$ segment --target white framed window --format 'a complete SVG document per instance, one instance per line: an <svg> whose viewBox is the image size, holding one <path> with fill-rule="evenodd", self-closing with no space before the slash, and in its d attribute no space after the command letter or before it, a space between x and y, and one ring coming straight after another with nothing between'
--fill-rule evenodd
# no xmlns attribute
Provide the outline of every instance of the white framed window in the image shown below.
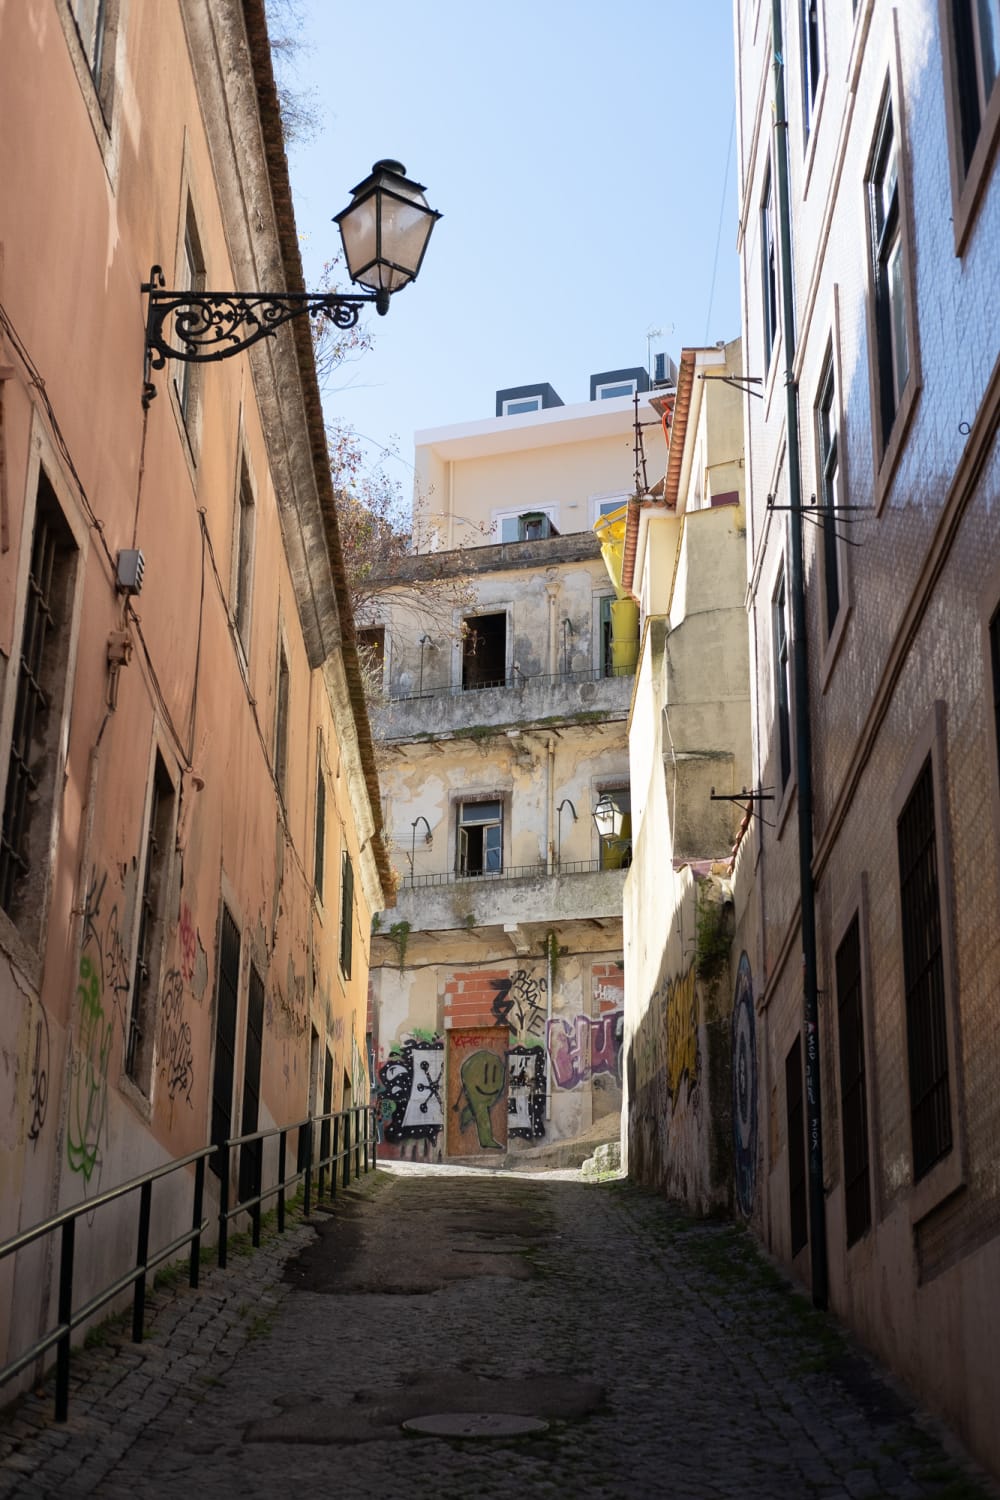
<svg viewBox="0 0 1000 1500"><path fill-rule="evenodd" d="M530 395L521 397L505 399L502 403L502 416L519 415L543 410L541 395Z"/></svg>
<svg viewBox="0 0 1000 1500"><path fill-rule="evenodd" d="M635 378L599 384L596 386L594 399L599 401L619 398L625 396L633 396L637 389L637 382Z"/></svg>
<svg viewBox="0 0 1000 1500"><path fill-rule="evenodd" d="M550 505L506 510L493 510L492 515L495 539L500 542L509 542L529 540L540 540L557 534L558 505Z"/></svg>
<svg viewBox="0 0 1000 1500"><path fill-rule="evenodd" d="M456 836L456 868L458 875L469 876L500 873L503 868L503 801L499 799L461 801L458 806Z"/></svg>
<svg viewBox="0 0 1000 1500"><path fill-rule="evenodd" d="M627 505L629 498L628 491L610 495L594 496L590 497L591 515L591 524Z"/></svg>

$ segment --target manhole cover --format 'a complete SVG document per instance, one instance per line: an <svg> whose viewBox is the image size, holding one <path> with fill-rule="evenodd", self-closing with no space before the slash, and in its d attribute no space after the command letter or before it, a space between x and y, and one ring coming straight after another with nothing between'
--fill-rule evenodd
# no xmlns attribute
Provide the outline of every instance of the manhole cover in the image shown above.
<svg viewBox="0 0 1000 1500"><path fill-rule="evenodd" d="M514 1436L548 1430L548 1423L541 1419L517 1414L468 1412L451 1412L430 1414L409 1418L402 1423L404 1430L430 1435L466 1438L488 1438Z"/></svg>

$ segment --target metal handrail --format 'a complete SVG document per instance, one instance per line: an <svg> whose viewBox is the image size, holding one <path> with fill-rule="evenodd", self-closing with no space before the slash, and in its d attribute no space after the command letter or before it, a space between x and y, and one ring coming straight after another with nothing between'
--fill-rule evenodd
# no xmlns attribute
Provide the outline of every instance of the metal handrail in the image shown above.
<svg viewBox="0 0 1000 1500"><path fill-rule="evenodd" d="M72 1333L116 1297L133 1286L132 1341L142 1343L148 1273L189 1246L189 1286L198 1288L202 1237L211 1221L202 1216L206 1161L220 1152L226 1155L220 1190L218 1266L226 1268L229 1221L242 1211L251 1215L253 1246L260 1246L261 1204L276 1195L278 1232L285 1230L286 1190L304 1179L304 1214L311 1213L312 1124L334 1121L334 1154L320 1160L320 1193L322 1197L324 1167L343 1160L343 1186L349 1186L352 1163L355 1179L378 1164L374 1106L365 1105L235 1137L200 1148L58 1213L0 1243L0 1262L48 1235L60 1231L57 1322L15 1358L0 1368L0 1388L55 1346L56 1350L55 1421L64 1422L68 1415ZM79 1306L72 1306L76 1220L134 1192L139 1193L136 1263ZM194 1165L191 1227L151 1253L149 1246L153 1183ZM254 1147L252 1194L229 1207L229 1152L235 1147ZM265 1189L261 1183L264 1141L278 1136L278 1181ZM287 1175L287 1137L290 1131L304 1131L305 1148L295 1171ZM344 1120L344 1150L337 1151L338 1121ZM363 1130L360 1115L368 1116Z"/></svg>
<svg viewBox="0 0 1000 1500"><path fill-rule="evenodd" d="M522 689L527 687L591 682L624 677L632 678L635 674L634 666L627 667L595 668L566 671L553 674L525 674L516 669L510 678L502 678L470 684L450 684L438 687L426 687L416 692L400 693L389 691L388 701L392 703L457 696L493 689Z"/></svg>

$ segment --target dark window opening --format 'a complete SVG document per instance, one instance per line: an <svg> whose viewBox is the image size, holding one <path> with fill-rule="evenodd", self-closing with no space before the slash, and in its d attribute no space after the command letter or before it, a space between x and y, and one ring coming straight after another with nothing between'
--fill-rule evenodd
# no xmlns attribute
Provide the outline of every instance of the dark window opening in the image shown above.
<svg viewBox="0 0 1000 1500"><path fill-rule="evenodd" d="M264 1013L264 985L256 967L251 965L249 981L241 1131L242 1136L256 1132L259 1126L260 1083ZM257 1141L241 1147L240 1154L239 1197L241 1202L260 1194L263 1142Z"/></svg>
<svg viewBox="0 0 1000 1500"><path fill-rule="evenodd" d="M278 655L278 673L277 677L274 755L275 776L279 791L283 800L286 796L290 679L289 667L283 645L279 640Z"/></svg>
<svg viewBox="0 0 1000 1500"><path fill-rule="evenodd" d="M808 139L812 125L821 74L821 44L818 0L800 0L803 77L804 119L804 135Z"/></svg>
<svg viewBox="0 0 1000 1500"><path fill-rule="evenodd" d="M353 943L353 900L354 880L353 869L349 855L345 850L342 856L340 951L339 955L340 967L345 977L350 978L352 965Z"/></svg>
<svg viewBox="0 0 1000 1500"><path fill-rule="evenodd" d="M847 1244L851 1245L867 1231L871 1222L869 1150L867 1113L860 932L859 918L856 913L836 954L835 966L837 994L841 1114L846 1232Z"/></svg>
<svg viewBox="0 0 1000 1500"><path fill-rule="evenodd" d="M206 284L206 269L192 203L187 203L182 251L178 268L177 292L204 291ZM182 415L189 429L196 413L200 388L200 373L197 366L189 362L176 361L173 375L176 393Z"/></svg>
<svg viewBox="0 0 1000 1500"><path fill-rule="evenodd" d="M951 1148L952 1140L942 925L938 874L932 761L929 756L898 821L898 831L905 1000L909 1067L909 1084L914 1180L920 1180Z"/></svg>
<svg viewBox="0 0 1000 1500"><path fill-rule="evenodd" d="M356 633L358 653L362 669L367 676L381 680L385 661L385 626L359 628Z"/></svg>
<svg viewBox="0 0 1000 1500"><path fill-rule="evenodd" d="M614 665L612 649L612 615L611 608L614 598L610 595L601 599L600 604L600 659L602 675L609 676L616 675Z"/></svg>
<svg viewBox="0 0 1000 1500"><path fill-rule="evenodd" d="M317 777L315 819L314 878L315 894L322 900L325 860L326 796L325 778L321 763L317 767Z"/></svg>
<svg viewBox="0 0 1000 1500"><path fill-rule="evenodd" d="M467 617L463 623L463 689L470 690L506 685L506 649L507 617L505 612Z"/></svg>
<svg viewBox="0 0 1000 1500"><path fill-rule="evenodd" d="M328 1048L325 1057L322 1098L322 1114L327 1115L332 1111L334 1058ZM320 1158L325 1161L331 1155L332 1121L324 1119L321 1125L320 1136ZM335 1162L331 1170L335 1175L337 1168Z"/></svg>
<svg viewBox="0 0 1000 1500"><path fill-rule="evenodd" d="M909 375L910 357L906 320L906 293L898 176L898 155L891 98L887 95L877 131L872 170L868 183L869 233L874 287L881 446L886 446Z"/></svg>
<svg viewBox="0 0 1000 1500"><path fill-rule="evenodd" d="M776 340L778 316L777 248L775 230L773 183L771 171L768 165L760 216L763 293L764 341L764 370L769 367L773 348Z"/></svg>
<svg viewBox="0 0 1000 1500"><path fill-rule="evenodd" d="M48 868L49 840L54 803L61 716L67 673L71 607L78 552L51 485L43 472L39 475L36 511L17 670L12 728L0 844L0 907L33 938L40 923Z"/></svg>
<svg viewBox="0 0 1000 1500"><path fill-rule="evenodd" d="M236 519L237 526L235 595L233 613L245 654L249 654L250 639L249 635L252 597L255 514L254 496L245 461L241 465L239 495Z"/></svg>
<svg viewBox="0 0 1000 1500"><path fill-rule="evenodd" d="M785 1061L786 1107L791 1253L795 1256L808 1242L808 1220L805 1124L801 1037L797 1037Z"/></svg>
<svg viewBox="0 0 1000 1500"><path fill-rule="evenodd" d="M163 933L167 884L170 862L170 846L173 823L174 788L161 757L157 751L155 758L142 893L140 900L140 921L125 1050L125 1073L147 1093L151 1082L158 962Z"/></svg>
<svg viewBox="0 0 1000 1500"><path fill-rule="evenodd" d="M464 802L459 808L458 847L458 872L463 875L478 875L501 872L503 864L502 825L502 803L498 801Z"/></svg>
<svg viewBox="0 0 1000 1500"><path fill-rule="evenodd" d="M212 1095L212 1118L211 1141L217 1148L210 1159L211 1170L221 1179L228 1170L228 1155L221 1146L231 1135L236 1032L241 946L240 932L228 909L224 905L221 924L217 990L216 1032Z"/></svg>
<svg viewBox="0 0 1000 1500"><path fill-rule="evenodd" d="M957 73L963 164L965 171L969 169L1000 67L1000 0L952 0L952 9L955 55Z"/></svg>
<svg viewBox="0 0 1000 1500"><path fill-rule="evenodd" d="M824 510L821 520L822 531L826 626L827 636L832 633L839 612L841 595L837 503L839 460L835 377L832 350L827 355L820 387L820 394L815 414L817 431L821 500Z"/></svg>
<svg viewBox="0 0 1000 1500"><path fill-rule="evenodd" d="M782 573L772 607L772 622L774 653L775 691L775 706L777 723L779 756L779 787L783 790L791 776L790 679L789 650L787 628L785 577Z"/></svg>

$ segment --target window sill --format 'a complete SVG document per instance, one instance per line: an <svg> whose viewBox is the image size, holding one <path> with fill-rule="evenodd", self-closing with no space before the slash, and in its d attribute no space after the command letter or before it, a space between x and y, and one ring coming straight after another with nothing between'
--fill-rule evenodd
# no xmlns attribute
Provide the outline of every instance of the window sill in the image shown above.
<svg viewBox="0 0 1000 1500"><path fill-rule="evenodd" d="M910 1199L911 1219L914 1229L924 1219L941 1206L944 1202L966 1186L966 1176L959 1142L955 1141L948 1154L932 1167L928 1173L913 1185Z"/></svg>
<svg viewBox="0 0 1000 1500"><path fill-rule="evenodd" d="M810 182L816 155L818 137L825 97L827 90L828 71L824 68L810 118L808 134L804 143L804 163L802 196L803 202L808 198Z"/></svg>
<svg viewBox="0 0 1000 1500"><path fill-rule="evenodd" d="M4 911L0 911L0 951L23 976L36 997L40 994L42 975L42 954L22 934L14 922Z"/></svg>
<svg viewBox="0 0 1000 1500"><path fill-rule="evenodd" d="M793 768L782 792L775 822L775 840L781 841L790 812L791 807L795 799L794 795L797 785L796 775Z"/></svg>
<svg viewBox="0 0 1000 1500"><path fill-rule="evenodd" d="M968 170L960 179L956 155L958 144L950 138L958 126L953 126L949 132L949 145L951 149L954 241L956 258L962 256L975 223L983 196L992 178L990 168L995 156L1000 130L1000 86L994 84L990 102L987 108Z"/></svg>
<svg viewBox="0 0 1000 1500"><path fill-rule="evenodd" d="M152 1100L135 1081L125 1073L123 1068L118 1084L118 1091L127 1101L146 1124L150 1124L152 1117Z"/></svg>
<svg viewBox="0 0 1000 1500"><path fill-rule="evenodd" d="M825 695L829 687L835 666L853 609L853 603L848 599L844 599L836 617L833 628L828 637L823 650L820 666L820 694Z"/></svg>

